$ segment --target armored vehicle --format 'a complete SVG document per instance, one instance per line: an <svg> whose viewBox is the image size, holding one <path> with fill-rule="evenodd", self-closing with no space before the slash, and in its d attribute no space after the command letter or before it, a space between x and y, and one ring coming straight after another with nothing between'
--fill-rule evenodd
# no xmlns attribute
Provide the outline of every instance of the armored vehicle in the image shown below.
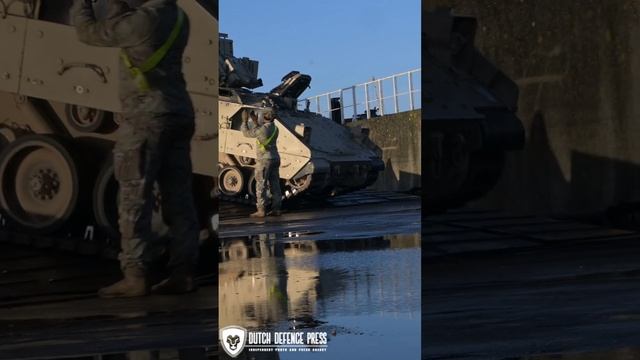
<svg viewBox="0 0 640 360"><path fill-rule="evenodd" d="M0 8L0 41L4 47L0 62L0 143L4 148L0 156L0 205L12 224L23 230L46 234L64 230L64 235L78 233L74 230L96 225L111 237L118 238L116 204L117 184L113 177L111 154L119 119L118 77L120 62L119 49L90 47L79 42L74 28L70 24L70 11L74 0L23 0L6 2ZM212 192L217 174L217 112L218 76L215 61L218 57L218 36L217 3L203 0L178 0L179 6L185 11L190 23L190 40L184 55L184 73L196 112L196 133L192 142L192 155L196 196L203 224L208 224L213 206ZM98 18L104 13L107 0L93 1Z"/></svg>
<svg viewBox="0 0 640 360"><path fill-rule="evenodd" d="M487 60L473 45L477 22L474 18L453 15L450 9L437 9L423 13L423 59L427 62L423 66L427 69L424 75L422 114L426 146L425 153L426 170L425 174L427 211L437 211L462 205L485 194L497 183L504 165L506 151L520 149L524 144L524 131L521 121L515 116L518 99L518 88L516 84Z"/></svg>
<svg viewBox="0 0 640 360"><path fill-rule="evenodd" d="M349 129L311 111L298 109L298 97L310 86L311 76L293 71L283 77L280 84L267 93L250 91L263 85L258 76L258 61L235 57L233 51L233 41L221 33L219 71L220 76L219 125L219 156L220 166L218 182L220 193L233 198L253 198L255 194L255 177L253 173L257 148L256 141L243 136L240 130L242 111L255 110L259 113L264 107L275 108L277 115L276 121L279 131L277 146L281 159L280 175L283 183L283 193L288 197L304 194L326 196L357 190L371 185L376 179L384 164L372 145L364 128Z"/></svg>

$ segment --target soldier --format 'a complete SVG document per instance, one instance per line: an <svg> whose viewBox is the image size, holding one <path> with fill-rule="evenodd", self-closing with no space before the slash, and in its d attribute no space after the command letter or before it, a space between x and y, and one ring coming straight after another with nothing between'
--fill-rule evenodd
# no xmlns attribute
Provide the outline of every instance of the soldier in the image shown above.
<svg viewBox="0 0 640 360"><path fill-rule="evenodd" d="M268 181L271 189L272 201L272 210L271 215L278 216L281 214L281 204L282 196L280 188L280 179L279 174L280 158L277 150L276 143L278 136L278 129L274 122L275 116L274 112L270 110L263 113L264 124L258 125L258 117L256 113L252 111L250 115L255 125L249 130L247 111L243 111L241 130L244 136L254 138L256 138L258 147L255 171L257 205L257 211L249 216L253 217L265 217L267 191L266 186Z"/></svg>
<svg viewBox="0 0 640 360"><path fill-rule="evenodd" d="M171 230L172 239L169 244L171 273L169 277L150 289L156 293L185 293L195 289L193 274L198 255L199 229L192 192L192 169L190 155L190 142L195 130L194 112L182 72L182 58L189 36L188 20L174 0L146 0L133 9L124 1L112 0L108 2L107 17L96 20L91 0L77 0L72 13L79 40L90 45L121 48L122 67L120 73L120 95L123 106L123 117L119 129L119 137L114 149L114 174L119 183L119 225L121 236L121 250L119 257L124 279L99 291L100 297L127 297L142 296L148 293L148 266L150 262L151 221L154 183L159 185L163 218Z"/></svg>

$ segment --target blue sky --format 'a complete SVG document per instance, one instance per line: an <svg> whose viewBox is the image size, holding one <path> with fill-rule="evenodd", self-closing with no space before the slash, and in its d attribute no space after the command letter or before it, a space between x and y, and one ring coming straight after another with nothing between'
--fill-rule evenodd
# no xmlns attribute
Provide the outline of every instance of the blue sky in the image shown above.
<svg viewBox="0 0 640 360"><path fill-rule="evenodd" d="M241 57L245 56L260 61L259 73L265 85L258 90L267 91L279 84L281 78L292 69L312 76L311 87L301 97L311 96L368 81L373 77L379 78L420 67L420 2L416 0L305 0L301 1L287 0L220 0L220 32L227 33L234 42L235 55Z"/></svg>

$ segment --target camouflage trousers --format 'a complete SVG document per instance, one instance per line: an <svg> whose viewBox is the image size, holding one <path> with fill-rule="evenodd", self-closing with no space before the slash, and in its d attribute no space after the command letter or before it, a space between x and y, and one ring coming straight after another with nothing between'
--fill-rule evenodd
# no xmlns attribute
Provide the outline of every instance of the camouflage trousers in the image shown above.
<svg viewBox="0 0 640 360"><path fill-rule="evenodd" d="M192 191L192 168L190 154L190 143L195 127L193 118L187 118L168 115L152 115L144 114L125 118L120 125L119 136L114 149L114 173L119 185L119 199L118 207L121 238L121 251L119 258L122 268L135 267L145 268L152 259L152 238L151 223L155 198L153 193L154 185L157 181L161 199L160 203L163 220L170 230L170 240L168 248L170 255L169 268L196 266L199 246L199 229Z"/></svg>
<svg viewBox="0 0 640 360"><path fill-rule="evenodd" d="M259 159L256 164L255 172L256 186L256 206L258 210L266 210L266 202L268 197L267 190L267 184L268 182L271 192L272 202L272 210L278 210L281 208L282 192L281 194L279 171L280 163L280 159Z"/></svg>

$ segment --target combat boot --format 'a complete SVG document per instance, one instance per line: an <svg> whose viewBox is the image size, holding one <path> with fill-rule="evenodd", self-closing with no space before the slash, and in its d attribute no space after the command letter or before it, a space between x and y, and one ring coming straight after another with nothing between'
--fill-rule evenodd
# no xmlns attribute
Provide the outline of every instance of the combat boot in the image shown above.
<svg viewBox="0 0 640 360"><path fill-rule="evenodd" d="M193 276L193 272L190 267L181 267L174 270L168 278L153 286L151 291L155 294L162 294L166 295L175 294L182 294L192 292L198 289Z"/></svg>
<svg viewBox="0 0 640 360"><path fill-rule="evenodd" d="M102 288L98 291L98 295L103 298L135 297L144 296L148 294L148 287L145 273L143 269L136 267L128 267L123 270L124 278L121 280L107 287Z"/></svg>
<svg viewBox="0 0 640 360"><path fill-rule="evenodd" d="M266 215L264 210L263 209L259 209L254 213L250 214L250 217L255 218L264 218Z"/></svg>
<svg viewBox="0 0 640 360"><path fill-rule="evenodd" d="M279 209L276 209L272 210L269 214L270 216L274 216L277 217L282 215L281 210Z"/></svg>

